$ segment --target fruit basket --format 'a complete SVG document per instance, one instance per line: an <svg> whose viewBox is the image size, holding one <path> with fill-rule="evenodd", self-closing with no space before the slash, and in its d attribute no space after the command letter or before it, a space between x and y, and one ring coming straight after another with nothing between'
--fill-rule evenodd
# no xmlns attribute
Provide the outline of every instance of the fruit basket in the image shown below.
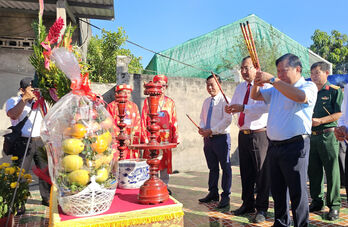
<svg viewBox="0 0 348 227"><path fill-rule="evenodd" d="M118 169L117 162L113 158L114 151L112 147L113 136L112 135L114 124L110 115L104 107L103 103L89 88L88 75L79 76L78 64L73 65L75 57L65 50L53 53L56 64L72 81L72 91L60 99L48 112L44 119L41 129L41 136L47 148L49 165L49 171L51 179L58 189L58 201L64 213L74 216L88 216L102 213L109 209L113 200L117 184L117 175ZM57 61L63 63L57 65ZM67 65L63 64L66 62L70 63ZM71 69L74 66L78 68Z"/></svg>

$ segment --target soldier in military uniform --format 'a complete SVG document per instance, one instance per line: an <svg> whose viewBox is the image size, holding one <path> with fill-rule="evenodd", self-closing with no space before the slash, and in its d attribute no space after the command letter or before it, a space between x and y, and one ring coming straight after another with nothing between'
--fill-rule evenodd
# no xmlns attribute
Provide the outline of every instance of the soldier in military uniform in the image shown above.
<svg viewBox="0 0 348 227"><path fill-rule="evenodd" d="M318 88L318 94L316 103L313 114L312 123L312 133L310 141L310 150L308 172L310 183L310 193L312 200L309 208L310 212L318 211L322 210L325 204L324 201L324 192L323 187L324 180L323 169L325 170L327 182L326 204L330 210L326 217L327 220L336 220L339 216L339 211L341 203L340 192L340 176L338 159L339 143L335 137L334 133L334 129L337 125L337 121L341 115L341 105L343 98L343 94L341 90L338 86L331 85L327 80L329 73L329 66L324 62L317 62L311 66L311 78Z"/></svg>

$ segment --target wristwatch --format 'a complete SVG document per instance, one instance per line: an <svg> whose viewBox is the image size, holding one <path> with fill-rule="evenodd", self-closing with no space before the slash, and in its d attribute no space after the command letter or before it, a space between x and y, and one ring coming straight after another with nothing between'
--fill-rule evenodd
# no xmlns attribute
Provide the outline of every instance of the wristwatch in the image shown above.
<svg viewBox="0 0 348 227"><path fill-rule="evenodd" d="M273 84L275 81L275 77L274 77L270 79L269 83L273 85Z"/></svg>

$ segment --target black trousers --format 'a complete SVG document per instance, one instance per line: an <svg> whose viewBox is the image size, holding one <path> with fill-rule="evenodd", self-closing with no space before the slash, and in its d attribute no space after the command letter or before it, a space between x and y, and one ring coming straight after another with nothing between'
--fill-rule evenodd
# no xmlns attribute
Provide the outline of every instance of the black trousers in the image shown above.
<svg viewBox="0 0 348 227"><path fill-rule="evenodd" d="M243 206L255 208L259 211L267 211L269 202L270 178L270 166L269 159L267 155L268 143L268 139L265 131L248 134L246 134L239 132L238 140L239 158L240 171L242 186L242 194ZM254 195L255 189L255 185L257 195L255 201Z"/></svg>
<svg viewBox="0 0 348 227"><path fill-rule="evenodd" d="M345 185L346 191L347 201L348 199L348 155L346 155L345 158Z"/></svg>
<svg viewBox="0 0 348 227"><path fill-rule="evenodd" d="M231 188L232 176L232 172L230 160L230 134L225 134L219 135L204 138L204 152L209 170L209 181L208 179L209 192L218 196L219 165L220 164L222 171L222 181L221 185L223 190L221 197L229 197Z"/></svg>
<svg viewBox="0 0 348 227"><path fill-rule="evenodd" d="M340 173L341 187L345 186L346 178L345 176L348 174L345 174L346 170L345 172L346 167L344 166L346 166L345 162L346 158L346 151L347 147L344 141L339 141L339 165Z"/></svg>
<svg viewBox="0 0 348 227"><path fill-rule="evenodd" d="M270 141L268 153L270 155L271 171L271 189L274 202L274 209L275 213L274 222L274 227L283 226L290 226L289 203L289 196L290 194L291 205L294 221L294 227L303 226L308 226L309 208L307 190L307 173L309 153L310 144L310 140L309 136L304 137L300 136L296 136L291 139L286 141L274 142Z"/></svg>
<svg viewBox="0 0 348 227"><path fill-rule="evenodd" d="M46 169L48 164L47 159L47 154L44 154L46 153L40 151L40 148L44 146L44 145L40 137L35 137L37 138L32 138L27 152L27 155L24 162L23 168L27 174L30 170L31 164L33 160L36 166L41 169ZM29 139L25 137L21 137L20 141L16 144L16 154L13 155L17 155L19 159L15 163L20 167L23 160L27 141ZM45 181L39 178L39 186L40 194L42 198L43 201L48 202L49 202L50 196L50 191L51 185Z"/></svg>

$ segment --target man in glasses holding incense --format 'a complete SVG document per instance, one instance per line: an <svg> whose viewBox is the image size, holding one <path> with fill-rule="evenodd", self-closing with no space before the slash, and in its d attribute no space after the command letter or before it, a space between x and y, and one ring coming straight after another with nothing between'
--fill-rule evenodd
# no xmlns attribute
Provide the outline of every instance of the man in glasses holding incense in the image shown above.
<svg viewBox="0 0 348 227"><path fill-rule="evenodd" d="M307 189L307 172L311 130L313 110L317 99L317 87L313 82L307 81L301 76L302 66L300 59L296 56L292 54L286 54L276 60L278 78L266 72L258 71L254 83L256 86L252 86L251 97L255 100L263 100L270 105L267 126L267 135L270 140L269 144L268 153L270 159L271 183L271 190L274 201L274 226L290 226L289 203L289 195L290 197L292 210L295 227L300 226L308 226L309 222L309 211ZM265 83L270 83L274 87L263 89L259 88Z"/></svg>
<svg viewBox="0 0 348 227"><path fill-rule="evenodd" d="M227 113L237 113L239 131L238 138L239 163L242 186L242 197L243 203L241 207L233 212L236 216L254 212L256 207L257 212L252 221L258 223L265 221L269 202L270 179L269 164L267 156L268 140L266 133L266 129L269 106L263 101L257 101L250 98L250 90L253 85L257 70L253 65L252 61L250 56L243 58L241 65L241 72L242 76L245 81L241 83L237 86L231 101L231 105L224 108ZM257 193L256 201L254 196L255 188ZM271 87L269 84L265 84L265 88Z"/></svg>
<svg viewBox="0 0 348 227"><path fill-rule="evenodd" d="M338 86L332 85L328 82L327 78L329 74L329 65L324 62L316 62L311 67L311 78L318 88L318 97L315 105L312 122L312 133L310 141L310 149L308 171L310 186L310 193L312 201L309 207L309 212L321 211L324 207L324 174L323 169L325 170L327 183L326 204L330 210L325 219L332 221L338 219L341 204L340 191L339 149L339 143L334 134L334 129L337 125L337 121L342 114L341 111L341 106L343 98L343 94L341 90Z"/></svg>

